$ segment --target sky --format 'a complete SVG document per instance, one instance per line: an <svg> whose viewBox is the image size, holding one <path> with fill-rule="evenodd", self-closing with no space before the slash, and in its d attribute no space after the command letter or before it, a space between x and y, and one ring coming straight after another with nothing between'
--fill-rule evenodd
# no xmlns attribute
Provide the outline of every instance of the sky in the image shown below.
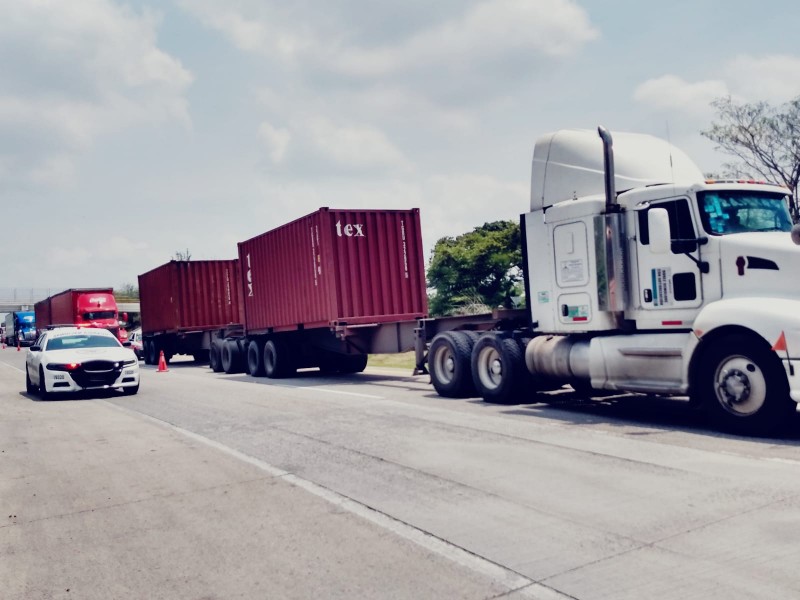
<svg viewBox="0 0 800 600"><path fill-rule="evenodd" d="M705 173L730 160L699 134L715 119L710 101L729 94L738 101L780 104L800 95L800 53L795 34L800 18L800 2L771 1L497 0L407 0L398 3L345 0L0 0L0 197L4 213L0 251L0 297L12 290L137 285L137 276L188 250L192 259L234 259L237 243L321 208L421 209L426 261L437 238L460 235L490 220L515 219L528 210L532 150L537 137L561 128L595 128L646 133L669 139L691 156Z"/></svg>

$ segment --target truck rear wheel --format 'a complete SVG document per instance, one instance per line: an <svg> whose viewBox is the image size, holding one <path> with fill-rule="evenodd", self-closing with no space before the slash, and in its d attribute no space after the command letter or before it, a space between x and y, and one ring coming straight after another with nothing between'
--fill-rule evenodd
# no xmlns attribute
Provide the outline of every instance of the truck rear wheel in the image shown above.
<svg viewBox="0 0 800 600"><path fill-rule="evenodd" d="M484 401L503 404L509 404L518 401L523 389L525 381L529 380L522 352L517 342L513 339L492 334L485 334L479 338L473 349L471 361L473 380L476 391L480 394Z"/></svg>
<svg viewBox="0 0 800 600"><path fill-rule="evenodd" d="M732 334L714 341L712 346L701 356L693 387L696 402L701 403L713 425L722 430L740 434L765 435L776 432L786 425L797 406L790 398L787 378L780 360L762 339L740 334Z"/></svg>
<svg viewBox="0 0 800 600"><path fill-rule="evenodd" d="M296 369L291 362L291 358L287 344L281 340L275 339L270 339L265 344L263 354L264 371L268 378L281 378L286 377L294 373Z"/></svg>
<svg viewBox="0 0 800 600"><path fill-rule="evenodd" d="M221 347L222 343L217 340L212 340L211 345L209 352L209 364L213 372L222 372L223 370L221 362Z"/></svg>
<svg viewBox="0 0 800 600"><path fill-rule="evenodd" d="M428 368L433 386L440 396L455 398L472 396L475 392L471 369L471 354L477 336L473 337L465 332L444 332L435 336L431 344L428 355Z"/></svg>
<svg viewBox="0 0 800 600"><path fill-rule="evenodd" d="M242 367L243 357L238 345L234 340L226 340L222 346L221 361L223 371L227 374L233 374L242 372Z"/></svg>
<svg viewBox="0 0 800 600"><path fill-rule="evenodd" d="M248 374L254 377L261 377L265 375L264 363L262 353L262 349L260 345L257 341L253 340L248 344L247 353L247 366Z"/></svg>
<svg viewBox="0 0 800 600"><path fill-rule="evenodd" d="M146 364L153 365L157 365L159 361L159 354L157 346L154 340L145 340L145 360Z"/></svg>
<svg viewBox="0 0 800 600"><path fill-rule="evenodd" d="M353 354L351 355L344 355L339 358L339 365L338 369L340 373L350 374L363 372L367 365L368 359L368 354Z"/></svg>

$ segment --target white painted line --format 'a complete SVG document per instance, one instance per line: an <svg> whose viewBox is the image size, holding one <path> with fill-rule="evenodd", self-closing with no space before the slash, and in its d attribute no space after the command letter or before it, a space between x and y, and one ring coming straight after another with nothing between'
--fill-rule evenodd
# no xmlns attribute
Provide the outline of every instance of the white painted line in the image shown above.
<svg viewBox="0 0 800 600"><path fill-rule="evenodd" d="M0 362L0 365L2 365L17 371L19 372L23 372L25 371L21 368L8 364L4 362Z"/></svg>
<svg viewBox="0 0 800 600"><path fill-rule="evenodd" d="M216 441L163 420L105 401L101 401L109 406L121 411L170 429L193 440L213 448L253 466L275 477L279 478L353 514L369 521L391 532L451 561L501 584L517 595L535 600L567 600L572 598L491 561L470 552L462 548L341 494L305 479Z"/></svg>
<svg viewBox="0 0 800 600"><path fill-rule="evenodd" d="M283 384L271 384L277 387L295 389L313 391L318 391L332 394L345 395L373 399L384 400L383 396L344 391L312 386L298 386Z"/></svg>

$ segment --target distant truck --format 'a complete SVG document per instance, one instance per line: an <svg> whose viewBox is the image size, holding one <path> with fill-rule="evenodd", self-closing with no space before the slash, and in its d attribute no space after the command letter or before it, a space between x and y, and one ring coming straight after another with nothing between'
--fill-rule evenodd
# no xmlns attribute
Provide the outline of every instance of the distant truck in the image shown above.
<svg viewBox="0 0 800 600"><path fill-rule="evenodd" d="M412 350L419 319L428 315L419 210L337 210L324 208L239 244L237 261L172 261L138 277L146 362L154 365L163 349L166 360L178 352L204 357L207 353L213 370L231 373L246 371L252 376L287 377L300 368L316 367L327 373L352 373L364 371L369 353L386 353Z"/></svg>
<svg viewBox="0 0 800 600"><path fill-rule="evenodd" d="M241 296L239 287L238 260L170 261L138 277L142 323L143 351L145 364L157 364L163 350L167 363L175 355L192 355L197 362L207 361L214 337L232 335L241 331Z"/></svg>
<svg viewBox="0 0 800 600"><path fill-rule="evenodd" d="M107 329L122 341L127 340L127 333L120 327L118 311L112 288L83 288L66 290L36 303L34 307L37 328L42 331L49 326L67 325L81 327L95 327Z"/></svg>
<svg viewBox="0 0 800 600"><path fill-rule="evenodd" d="M6 344L14 346L18 345L32 345L36 338L36 325L34 312L28 311L19 311L7 313L5 320L4 335Z"/></svg>

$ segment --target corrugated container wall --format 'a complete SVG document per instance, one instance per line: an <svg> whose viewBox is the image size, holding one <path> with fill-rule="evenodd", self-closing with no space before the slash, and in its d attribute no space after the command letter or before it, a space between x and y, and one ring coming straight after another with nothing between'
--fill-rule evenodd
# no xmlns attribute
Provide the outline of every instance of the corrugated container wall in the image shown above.
<svg viewBox="0 0 800 600"><path fill-rule="evenodd" d="M413 320L427 315L427 298L419 210L339 210L324 208L238 245L245 313L245 327L250 334L304 328Z"/></svg>
<svg viewBox="0 0 800 600"><path fill-rule="evenodd" d="M138 276L142 327L143 333L212 330L241 322L240 314L241 304L237 260L184 261L172 261Z"/></svg>

